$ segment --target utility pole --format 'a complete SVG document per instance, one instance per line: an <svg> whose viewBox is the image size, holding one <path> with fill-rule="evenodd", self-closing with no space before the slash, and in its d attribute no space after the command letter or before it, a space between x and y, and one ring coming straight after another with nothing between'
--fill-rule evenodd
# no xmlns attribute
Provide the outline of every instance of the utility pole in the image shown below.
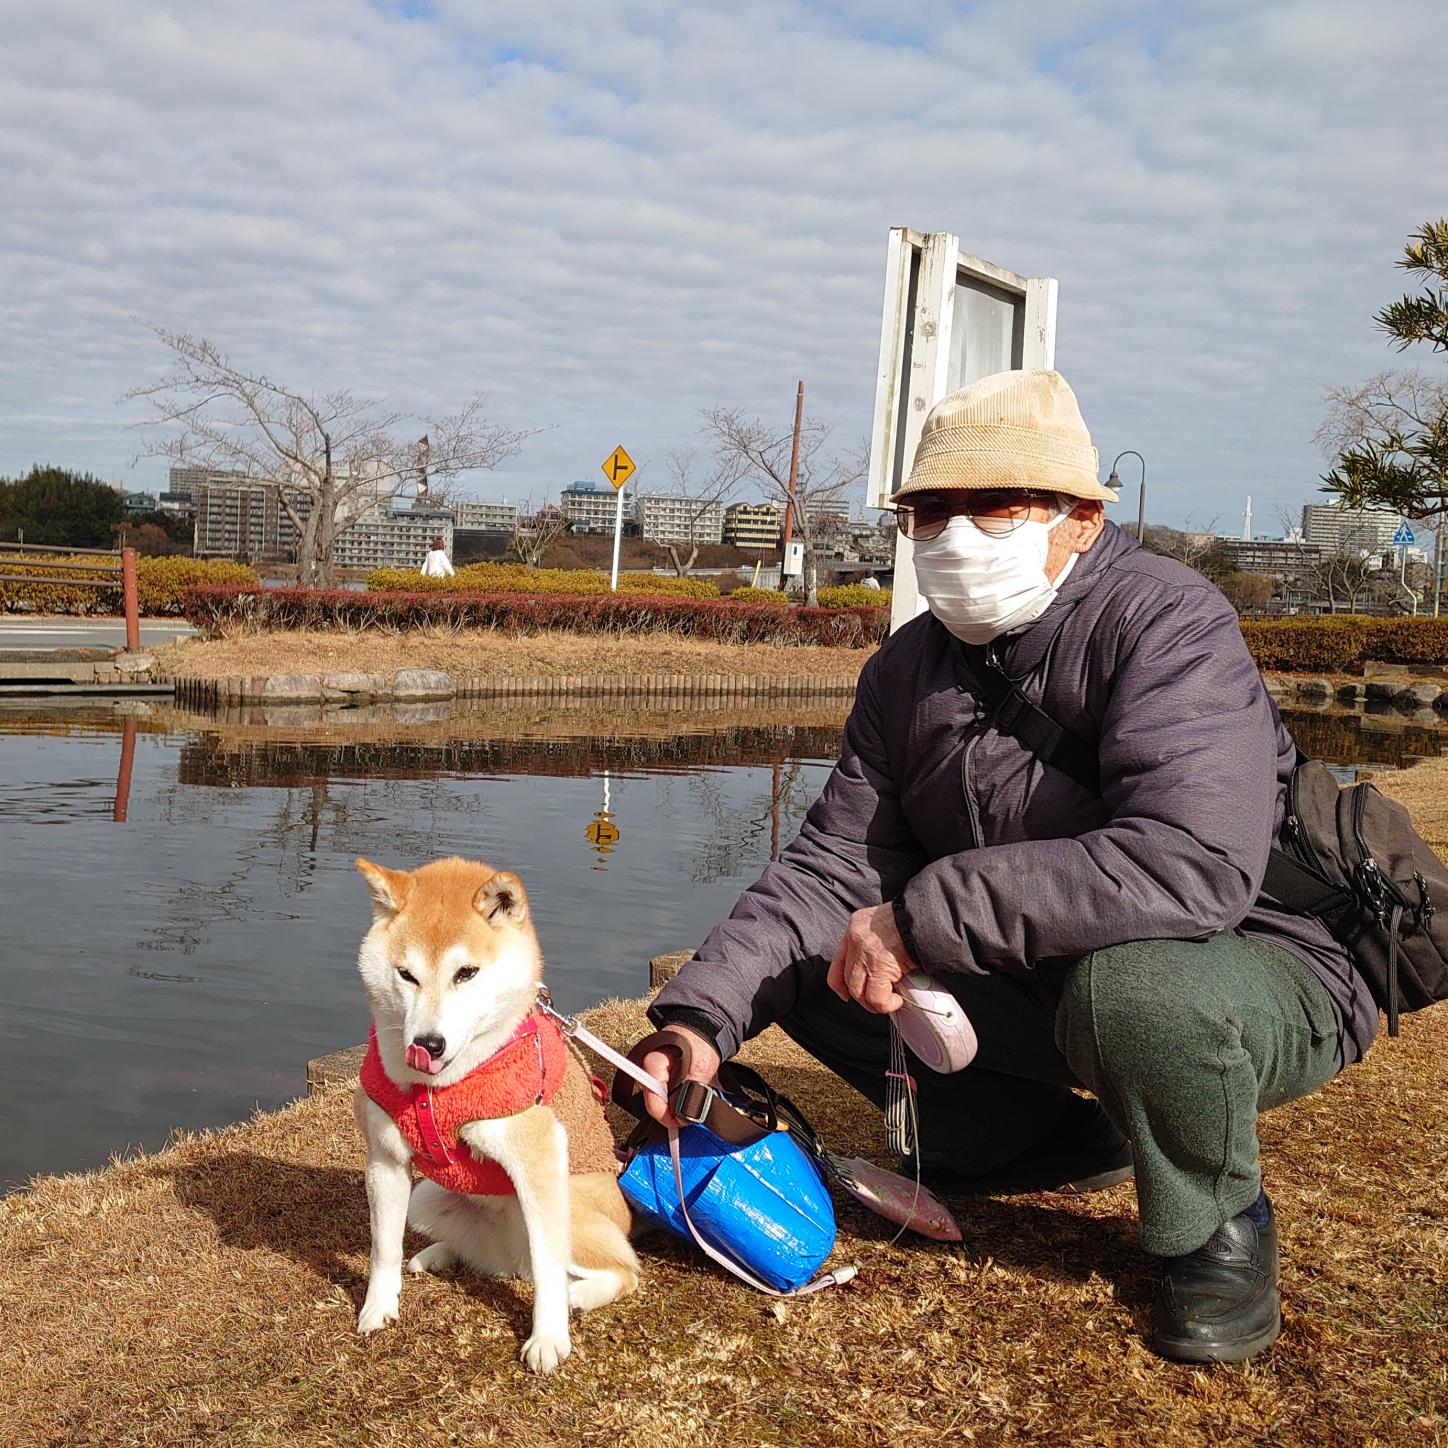
<svg viewBox="0 0 1448 1448"><path fill-rule="evenodd" d="M787 548L792 538L797 481L805 385L802 379L798 385L790 467L787 490L787 500L782 537L782 547Z"/></svg>
<svg viewBox="0 0 1448 1448"><path fill-rule="evenodd" d="M1448 518L1440 512L1435 529L1435 541L1433 574L1434 580L1433 617L1439 617L1441 612L1441 596L1443 584L1443 530Z"/></svg>

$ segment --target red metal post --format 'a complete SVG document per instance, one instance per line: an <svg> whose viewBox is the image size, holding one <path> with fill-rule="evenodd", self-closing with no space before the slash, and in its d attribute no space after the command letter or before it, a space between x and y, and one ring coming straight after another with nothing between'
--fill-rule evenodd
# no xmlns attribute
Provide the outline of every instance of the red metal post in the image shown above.
<svg viewBox="0 0 1448 1448"><path fill-rule="evenodd" d="M781 545L783 549L787 547L792 538L797 481L804 394L804 383L801 379L798 384L791 459L787 493L787 502L784 520Z"/></svg>
<svg viewBox="0 0 1448 1448"><path fill-rule="evenodd" d="M114 822L126 822L132 778L137 729L137 721L132 715L124 718L121 751L113 814Z"/></svg>
<svg viewBox="0 0 1448 1448"><path fill-rule="evenodd" d="M134 548L124 548L122 552L123 595L127 651L134 652L140 648L137 570L137 556Z"/></svg>

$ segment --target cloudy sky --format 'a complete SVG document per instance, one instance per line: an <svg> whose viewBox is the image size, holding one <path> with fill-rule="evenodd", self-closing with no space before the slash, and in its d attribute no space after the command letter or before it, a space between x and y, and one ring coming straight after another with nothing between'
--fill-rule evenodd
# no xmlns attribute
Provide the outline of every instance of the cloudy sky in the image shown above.
<svg viewBox="0 0 1448 1448"><path fill-rule="evenodd" d="M660 487L668 449L691 440L702 406L739 406L788 426L797 378L843 447L869 432L888 227L954 231L967 249L1021 272L1060 279L1057 364L1075 384L1104 462L1126 447L1146 455L1152 517L1237 528L1250 491L1259 532L1278 531L1277 510L1311 500L1323 463L1311 442L1326 384L1356 379L1395 360L1369 318L1406 280L1392 266L1410 229L1448 211L1448 94L1441 82L1441 0L1001 0L997 3L767 0L445 0L368 4L361 0L187 0L0 0L0 316L0 475L44 460L155 488L164 467L142 458L120 395L163 369L161 349L137 319L201 334L299 388L353 387L425 417L483 390L497 419L542 431L503 472L473 479L478 496L539 497L585 477L622 441Z"/></svg>

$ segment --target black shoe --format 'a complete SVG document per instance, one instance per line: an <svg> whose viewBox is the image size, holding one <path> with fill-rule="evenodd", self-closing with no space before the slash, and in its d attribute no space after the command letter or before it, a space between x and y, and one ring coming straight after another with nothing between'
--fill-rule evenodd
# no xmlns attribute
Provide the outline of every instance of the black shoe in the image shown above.
<svg viewBox="0 0 1448 1448"><path fill-rule="evenodd" d="M1134 1171L1130 1146L1095 1100L1074 1095L1060 1122L1018 1157L984 1173L968 1174L951 1165L943 1155L926 1152L920 1158L921 1180L930 1189L956 1194L997 1195L1038 1192L1080 1194L1103 1190L1131 1178ZM903 1175L914 1178L915 1158L904 1158L899 1169Z"/></svg>
<svg viewBox="0 0 1448 1448"><path fill-rule="evenodd" d="M1280 1333L1279 1268L1277 1232L1266 1195L1267 1224L1259 1228L1245 1212L1224 1223L1202 1247L1187 1255L1163 1260L1159 1288L1155 1304L1151 1348L1165 1358L1198 1363L1242 1361L1269 1346Z"/></svg>

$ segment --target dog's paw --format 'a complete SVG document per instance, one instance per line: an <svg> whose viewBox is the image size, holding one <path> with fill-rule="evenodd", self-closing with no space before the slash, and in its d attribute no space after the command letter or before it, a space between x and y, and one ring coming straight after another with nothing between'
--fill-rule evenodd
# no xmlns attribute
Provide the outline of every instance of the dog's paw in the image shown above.
<svg viewBox="0 0 1448 1448"><path fill-rule="evenodd" d="M536 1332L524 1343L520 1357L532 1371L542 1374L552 1373L571 1353L571 1342L567 1333L559 1334Z"/></svg>
<svg viewBox="0 0 1448 1448"><path fill-rule="evenodd" d="M395 1296L389 1301L381 1299L374 1300L370 1293L360 1311L357 1323L357 1333L364 1335L370 1334L398 1321L398 1300Z"/></svg>
<svg viewBox="0 0 1448 1448"><path fill-rule="evenodd" d="M408 1263L409 1272L415 1274L438 1273L443 1272L455 1265L457 1259L453 1251L445 1243L435 1242L412 1257Z"/></svg>

